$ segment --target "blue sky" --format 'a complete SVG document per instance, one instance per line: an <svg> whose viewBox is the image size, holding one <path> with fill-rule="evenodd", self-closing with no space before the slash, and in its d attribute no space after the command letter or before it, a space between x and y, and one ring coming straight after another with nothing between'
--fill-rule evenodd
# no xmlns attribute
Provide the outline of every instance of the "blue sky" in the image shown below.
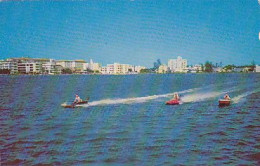
<svg viewBox="0 0 260 166"><path fill-rule="evenodd" d="M83 59L87 60L91 59L104 65L115 62L151 67L154 61L159 58L163 63L167 63L167 59L172 59L178 56L188 59L189 64L203 63L207 60L211 61L215 63L221 61L225 64L237 64L239 65L250 64L254 59L256 63L260 64L260 43L258 35L260 31L260 6L256 0L197 0L147 1L94 1L89 0L87 1L64 1L60 2L46 1L0 2L0 59L12 57L28 57L43 58L66 59Z"/></svg>

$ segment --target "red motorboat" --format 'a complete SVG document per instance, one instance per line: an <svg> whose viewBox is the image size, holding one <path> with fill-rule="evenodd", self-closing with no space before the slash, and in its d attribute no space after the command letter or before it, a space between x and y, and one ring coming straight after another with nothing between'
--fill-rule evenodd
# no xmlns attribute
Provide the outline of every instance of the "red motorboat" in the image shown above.
<svg viewBox="0 0 260 166"><path fill-rule="evenodd" d="M69 105L65 103L60 105L63 107L66 108L74 108L78 106L83 104L87 104L89 99L88 97L87 99L80 102L73 102L73 103Z"/></svg>
<svg viewBox="0 0 260 166"><path fill-rule="evenodd" d="M225 99L220 99L219 102L219 106L229 106L231 102L231 100Z"/></svg>
<svg viewBox="0 0 260 166"><path fill-rule="evenodd" d="M168 101L167 100L166 105L179 105L180 104L180 100L174 100L176 99Z"/></svg>

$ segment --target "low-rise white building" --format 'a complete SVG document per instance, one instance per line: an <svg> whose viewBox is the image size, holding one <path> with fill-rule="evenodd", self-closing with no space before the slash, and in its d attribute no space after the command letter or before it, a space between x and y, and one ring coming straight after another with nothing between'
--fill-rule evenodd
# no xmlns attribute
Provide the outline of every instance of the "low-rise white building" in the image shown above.
<svg viewBox="0 0 260 166"><path fill-rule="evenodd" d="M163 74L161 73L166 73L170 70L168 70L168 66L166 65L160 65L157 72L158 73Z"/></svg>
<svg viewBox="0 0 260 166"><path fill-rule="evenodd" d="M260 66L258 65L256 65L255 68L255 72L260 72Z"/></svg>
<svg viewBox="0 0 260 166"><path fill-rule="evenodd" d="M222 67L213 67L213 72L222 72L223 71Z"/></svg>
<svg viewBox="0 0 260 166"><path fill-rule="evenodd" d="M56 64L55 60L51 59L50 60L50 61L46 63L42 64L42 73L45 74L51 74L49 75L57 74L61 74L62 70L63 67L59 65Z"/></svg>
<svg viewBox="0 0 260 166"><path fill-rule="evenodd" d="M85 60L60 60L56 61L56 64L62 66L64 68L68 68L72 70L74 72L80 72L84 71L84 69L86 66L87 65Z"/></svg>
<svg viewBox="0 0 260 166"><path fill-rule="evenodd" d="M197 64L195 65L186 67L184 70L185 72L189 72L194 73L202 72L202 65Z"/></svg>
<svg viewBox="0 0 260 166"><path fill-rule="evenodd" d="M40 63L34 62L18 62L18 66L17 64L18 69L18 73L25 74L37 74L41 73L41 69L42 65Z"/></svg>
<svg viewBox="0 0 260 166"><path fill-rule="evenodd" d="M109 64L105 67L102 67L101 72L103 74L129 74L135 72L135 67L133 65L125 64L113 63L115 64Z"/></svg>
<svg viewBox="0 0 260 166"><path fill-rule="evenodd" d="M0 63L0 69L6 69L10 70L10 74L14 74L19 72L18 71L17 62L7 61L5 61L1 60Z"/></svg>
<svg viewBox="0 0 260 166"><path fill-rule="evenodd" d="M141 73L139 72L143 69L146 69L146 67L142 66L134 66L134 72L139 73Z"/></svg>
<svg viewBox="0 0 260 166"><path fill-rule="evenodd" d="M89 70L101 72L101 68L102 68L100 63L94 63L92 59L89 60L91 61L87 64L86 68L87 66L87 69L91 69Z"/></svg>

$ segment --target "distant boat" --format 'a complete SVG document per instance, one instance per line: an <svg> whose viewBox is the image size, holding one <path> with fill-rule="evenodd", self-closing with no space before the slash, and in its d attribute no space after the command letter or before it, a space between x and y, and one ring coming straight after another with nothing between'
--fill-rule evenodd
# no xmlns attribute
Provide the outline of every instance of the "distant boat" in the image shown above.
<svg viewBox="0 0 260 166"><path fill-rule="evenodd" d="M220 99L219 102L219 106L229 106L231 102L231 100L225 99Z"/></svg>
<svg viewBox="0 0 260 166"><path fill-rule="evenodd" d="M83 104L87 104L89 99L88 97L86 100L82 100L81 102L73 102L73 103L69 105L66 103L61 104L62 107L67 108L74 108Z"/></svg>
<svg viewBox="0 0 260 166"><path fill-rule="evenodd" d="M179 105L180 104L180 100L174 100L176 99L168 101L167 100L166 105Z"/></svg>

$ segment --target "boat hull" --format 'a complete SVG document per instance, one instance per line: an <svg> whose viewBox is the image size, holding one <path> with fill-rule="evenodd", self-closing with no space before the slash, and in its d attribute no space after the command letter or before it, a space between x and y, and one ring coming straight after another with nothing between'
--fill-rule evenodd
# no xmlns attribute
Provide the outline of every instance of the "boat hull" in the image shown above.
<svg viewBox="0 0 260 166"><path fill-rule="evenodd" d="M167 101L166 104L167 105L179 105L180 103L180 101L178 100L169 100L171 101Z"/></svg>
<svg viewBox="0 0 260 166"><path fill-rule="evenodd" d="M231 102L230 100L221 99L220 101L219 99L219 106L229 106Z"/></svg>
<svg viewBox="0 0 260 166"><path fill-rule="evenodd" d="M83 101L71 104L72 105L62 104L61 106L65 108L74 108L83 104L87 104L88 102L88 100L84 101Z"/></svg>

